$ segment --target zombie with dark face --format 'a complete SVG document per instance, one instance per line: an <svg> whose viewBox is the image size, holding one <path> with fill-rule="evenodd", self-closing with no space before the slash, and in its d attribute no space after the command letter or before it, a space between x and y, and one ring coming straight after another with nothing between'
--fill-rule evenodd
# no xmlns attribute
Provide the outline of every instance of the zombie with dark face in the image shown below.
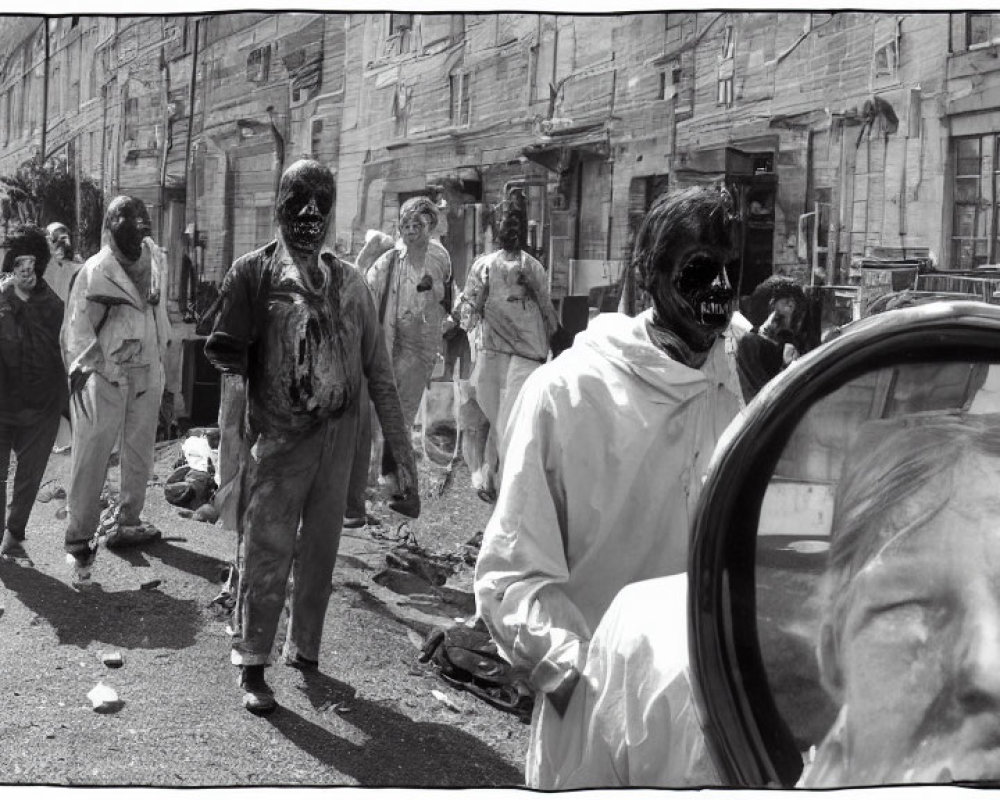
<svg viewBox="0 0 1000 800"><path fill-rule="evenodd" d="M497 250L476 260L470 271L455 313L468 333L480 326L476 362L471 379L476 401L488 420L490 427L482 468L472 476L473 486L484 500L495 501L501 466L503 437L514 401L528 376L548 358L550 339L558 326L558 319L549 295L547 274L541 263L523 251L522 232L527 227L518 207L504 204L496 234Z"/></svg>
<svg viewBox="0 0 1000 800"><path fill-rule="evenodd" d="M806 298L803 290L792 278L776 275L765 280L755 289L754 295L767 299L768 316L765 321L742 336L739 341L736 352L736 364L744 399L747 403L754 398L764 386L768 382L800 355L800 333L806 308Z"/></svg>
<svg viewBox="0 0 1000 800"><path fill-rule="evenodd" d="M438 209L428 197L418 196L406 200L400 208L399 219L400 238L393 249L381 256L368 271L367 280L378 308L386 342L389 351L406 425L412 427L424 392L442 347L443 320L449 309L446 295L451 282L451 264L447 249L431 238L438 224ZM383 450L382 471L383 479L391 488L394 483L395 464L391 447Z"/></svg>
<svg viewBox="0 0 1000 800"><path fill-rule="evenodd" d="M45 280L65 306L68 300L70 285L83 263L82 259L74 253L69 229L62 222L53 222L46 227L50 254L49 265L46 271ZM72 436L68 419L62 416L53 452L60 453L70 449Z"/></svg>
<svg viewBox="0 0 1000 800"><path fill-rule="evenodd" d="M345 509L365 380L396 466L394 476L400 500L413 516L420 512L413 456L375 306L362 277L324 245L336 195L332 173L316 161L298 161L282 175L276 203L277 237L265 246L238 259L224 278L216 320L205 353L228 382L236 380L247 407L237 409L239 450L239 580L232 661L239 666L244 706L253 713L266 714L278 706L264 675L288 591L289 576L294 572L284 656L289 666L315 670L320 656L320 641ZM222 434L226 437L227 420L221 420ZM228 395L223 407L233 406Z"/></svg>
<svg viewBox="0 0 1000 800"><path fill-rule="evenodd" d="M82 260L74 253L69 230L65 225L59 222L53 222L46 228L51 256L46 278L47 282L65 304L68 298L70 282L82 264Z"/></svg>
<svg viewBox="0 0 1000 800"><path fill-rule="evenodd" d="M166 278L166 254L150 237L149 215L142 200L121 195L110 202L104 221L104 247L83 265L72 284L62 332L63 357L70 377L70 412L73 430L71 481L68 496L69 517L65 545L74 580L79 585L87 584L99 540L111 547L139 544L159 537L159 530L139 518L144 505L147 481L152 469L157 421L164 384L164 360L172 333L164 304L160 299L160 287ZM120 433L121 437L121 490L118 501L101 511L101 493L105 481L108 462Z"/></svg>
<svg viewBox="0 0 1000 800"><path fill-rule="evenodd" d="M45 234L35 226L25 226L13 231L5 243L7 248L3 261L3 278L10 278L0 282L0 499L0 522L4 521L0 558L30 567L31 562L23 546L29 515L39 489L66 400L66 378L59 347L59 333L63 316L63 304L45 280L49 255ZM6 509L8 467L12 451L16 456L17 464L10 507Z"/></svg>
<svg viewBox="0 0 1000 800"><path fill-rule="evenodd" d="M717 437L739 411L738 390L721 339L731 309L723 269L729 254L727 201L718 191L698 189L666 197L656 202L640 228L633 261L654 299L654 307L634 318L621 314L599 314L563 354L531 372L515 402L504 438L506 445L503 476L495 511L487 526L477 565L474 587L479 611L503 654L537 692L526 782L533 788L560 788L567 778L562 766L589 728L603 723L584 715L577 691L593 632L618 591L627 583L684 572L687 563L689 524Z"/></svg>

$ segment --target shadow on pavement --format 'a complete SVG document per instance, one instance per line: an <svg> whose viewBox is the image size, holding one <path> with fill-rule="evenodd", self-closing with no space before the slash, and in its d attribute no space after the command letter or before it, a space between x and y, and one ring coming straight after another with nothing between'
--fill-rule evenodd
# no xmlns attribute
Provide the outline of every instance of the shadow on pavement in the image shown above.
<svg viewBox="0 0 1000 800"><path fill-rule="evenodd" d="M519 770L500 757L486 744L455 726L438 723L417 722L381 704L360 698L352 686L318 672L304 672L305 686L299 687L319 712L341 714L343 720L368 737L362 744L355 744L306 719L285 707L280 707L268 720L287 739L314 758L355 779L363 786L508 787L523 785L523 776Z"/></svg>
<svg viewBox="0 0 1000 800"><path fill-rule="evenodd" d="M213 584L219 583L221 579L221 571L228 566L227 562L211 556L207 556L192 550L163 541L157 541L138 548L116 550L115 554L127 560L135 566L146 566L144 555L149 555L162 561L165 565L201 578Z"/></svg>
<svg viewBox="0 0 1000 800"><path fill-rule="evenodd" d="M81 592L61 581L34 569L0 563L0 581L32 612L50 623L60 643L84 647L96 641L129 649L180 649L192 645L203 621L198 603L192 600L180 600L159 592L138 590L106 592L97 584Z"/></svg>

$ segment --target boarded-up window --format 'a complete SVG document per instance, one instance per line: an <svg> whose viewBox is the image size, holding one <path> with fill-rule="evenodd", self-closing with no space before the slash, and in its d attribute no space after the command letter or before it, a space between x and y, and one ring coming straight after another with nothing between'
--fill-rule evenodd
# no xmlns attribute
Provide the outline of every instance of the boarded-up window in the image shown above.
<svg viewBox="0 0 1000 800"><path fill-rule="evenodd" d="M257 84L265 83L268 79L270 62L270 54L271 50L270 45L254 49L248 54L246 66L246 79L250 82Z"/></svg>
<svg viewBox="0 0 1000 800"><path fill-rule="evenodd" d="M531 48L531 61L532 83L531 102L548 101L550 97L550 83L556 82L556 60L557 52L556 48L555 23L553 18L544 15L541 19L538 42Z"/></svg>
<svg viewBox="0 0 1000 800"><path fill-rule="evenodd" d="M456 71L449 76L450 104L450 122L454 125L464 126L469 124L470 118L470 84L468 72Z"/></svg>

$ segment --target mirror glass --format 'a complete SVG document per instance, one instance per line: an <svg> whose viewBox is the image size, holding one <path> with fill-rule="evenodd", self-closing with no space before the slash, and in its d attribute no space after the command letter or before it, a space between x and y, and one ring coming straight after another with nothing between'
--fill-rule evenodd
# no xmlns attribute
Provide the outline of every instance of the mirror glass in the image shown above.
<svg viewBox="0 0 1000 800"><path fill-rule="evenodd" d="M812 405L791 434L772 475L761 508L757 542L756 589L758 631L763 661L776 706L790 728L805 765L799 786L809 788L1000 779L1000 364L942 362L901 364L861 375Z"/></svg>

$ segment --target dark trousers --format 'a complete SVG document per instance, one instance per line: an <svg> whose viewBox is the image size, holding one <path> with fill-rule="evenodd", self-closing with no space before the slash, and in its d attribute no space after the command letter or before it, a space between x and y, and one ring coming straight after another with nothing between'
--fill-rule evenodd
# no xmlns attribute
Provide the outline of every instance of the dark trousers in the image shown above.
<svg viewBox="0 0 1000 800"><path fill-rule="evenodd" d="M0 520L16 539L24 540L28 519L42 481L49 457L59 429L60 412L57 408L53 413L33 416L28 424L0 424L0 491L4 499L0 512ZM17 461L9 517L6 505L8 471L11 452L15 453Z"/></svg>

